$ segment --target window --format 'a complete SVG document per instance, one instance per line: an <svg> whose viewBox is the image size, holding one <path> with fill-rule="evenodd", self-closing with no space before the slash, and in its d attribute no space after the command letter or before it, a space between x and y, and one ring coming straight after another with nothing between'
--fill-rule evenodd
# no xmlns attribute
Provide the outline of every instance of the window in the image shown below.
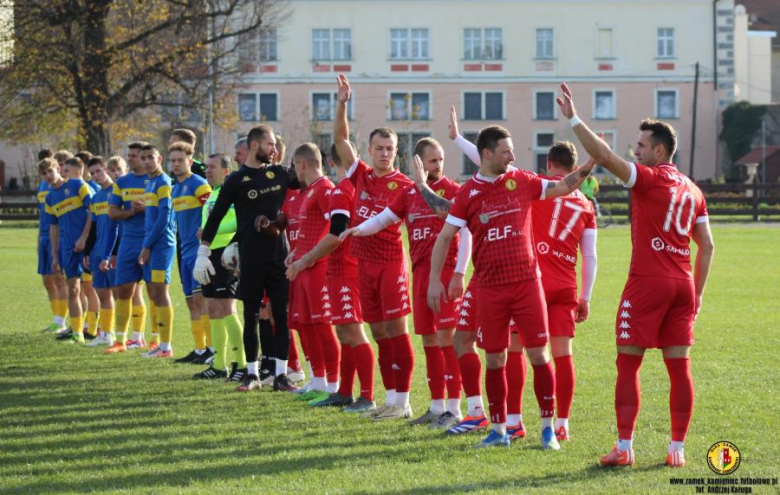
<svg viewBox="0 0 780 495"><path fill-rule="evenodd" d="M597 28L597 47L596 58L603 59L610 59L614 58L614 45L613 28Z"/></svg>
<svg viewBox="0 0 780 495"><path fill-rule="evenodd" d="M678 97L678 91L674 89L669 90L656 90L656 117L660 119L675 119L679 118Z"/></svg>
<svg viewBox="0 0 780 495"><path fill-rule="evenodd" d="M430 137L430 132L420 131L422 132L402 133L398 133L398 150L395 165L401 172L408 175L410 170L410 166L412 158L414 147L418 140L426 137Z"/></svg>
<svg viewBox="0 0 780 495"><path fill-rule="evenodd" d="M391 59L429 59L429 29L416 29L391 29Z"/></svg>
<svg viewBox="0 0 780 495"><path fill-rule="evenodd" d="M276 29L265 29L257 33L252 33L242 37L239 43L239 59L246 62L273 61L278 60L277 47L277 33Z"/></svg>
<svg viewBox="0 0 780 495"><path fill-rule="evenodd" d="M597 135L602 133L603 137L602 138L604 142L606 142L613 151L618 152L616 149L616 130L613 129L609 130L593 130ZM594 170L594 173L598 174L602 174L606 173L606 169L601 165L597 165Z"/></svg>
<svg viewBox="0 0 780 495"><path fill-rule="evenodd" d="M504 96L503 92L466 92L464 95L464 110L463 114L465 120L504 120L504 111L503 104Z"/></svg>
<svg viewBox="0 0 780 495"><path fill-rule="evenodd" d="M344 60L351 60L352 56L351 47L351 29L314 29L312 32L312 61L319 61Z"/></svg>
<svg viewBox="0 0 780 495"><path fill-rule="evenodd" d="M554 58L554 32L552 28L540 28L536 30L536 58Z"/></svg>
<svg viewBox="0 0 780 495"><path fill-rule="evenodd" d="M316 121L330 121L334 119L336 110L337 98L335 93L317 92L319 93L312 93L311 102L311 120ZM353 104L354 98L350 98L347 103L347 118L352 121L353 115Z"/></svg>
<svg viewBox="0 0 780 495"><path fill-rule="evenodd" d="M278 121L278 95L275 93L241 93L238 99L238 111L240 120L245 121Z"/></svg>
<svg viewBox="0 0 780 495"><path fill-rule="evenodd" d="M657 37L656 56L659 58L671 58L675 57L674 34L674 28L657 28Z"/></svg>
<svg viewBox="0 0 780 495"><path fill-rule="evenodd" d="M550 147L554 144L555 140L554 132L536 132L534 138L534 155L536 167L536 172L543 174L547 172L547 158Z"/></svg>
<svg viewBox="0 0 780 495"><path fill-rule="evenodd" d="M553 120L556 118L555 113L555 93L551 91L538 91L534 93L534 120Z"/></svg>
<svg viewBox="0 0 780 495"><path fill-rule="evenodd" d="M464 60L499 60L503 58L503 32L501 28L488 28L484 29L476 28L464 28Z"/></svg>
<svg viewBox="0 0 780 495"><path fill-rule="evenodd" d="M390 94L390 105L389 120L430 120L430 93L412 93L394 92Z"/></svg>
<svg viewBox="0 0 780 495"><path fill-rule="evenodd" d="M616 114L615 95L614 91L610 90L595 90L593 98L593 118L596 119L603 120L614 119Z"/></svg>
<svg viewBox="0 0 780 495"><path fill-rule="evenodd" d="M471 161L465 153L462 154L462 175L472 175L479 171L479 165ZM462 134L465 139L475 144L479 133L470 132L466 132Z"/></svg>

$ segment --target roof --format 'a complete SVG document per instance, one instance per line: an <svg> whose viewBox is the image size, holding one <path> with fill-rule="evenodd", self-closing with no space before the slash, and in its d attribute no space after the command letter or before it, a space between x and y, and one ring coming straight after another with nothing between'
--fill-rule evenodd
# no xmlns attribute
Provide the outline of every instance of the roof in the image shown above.
<svg viewBox="0 0 780 495"><path fill-rule="evenodd" d="M763 152L762 147L757 147L753 149L748 153L739 159L735 162L737 165L741 165L753 163L761 163L764 157L768 159L779 152L780 152L780 146L765 146L766 153L764 156Z"/></svg>
<svg viewBox="0 0 780 495"><path fill-rule="evenodd" d="M738 0L734 3L744 5L749 16L750 22L749 29L757 31L780 31L780 3L776 0ZM780 47L780 37L775 37L772 41L773 47Z"/></svg>

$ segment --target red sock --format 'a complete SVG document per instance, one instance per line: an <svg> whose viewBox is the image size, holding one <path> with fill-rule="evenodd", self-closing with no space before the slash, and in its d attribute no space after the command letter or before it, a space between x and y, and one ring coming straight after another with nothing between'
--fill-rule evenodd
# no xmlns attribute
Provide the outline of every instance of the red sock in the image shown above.
<svg viewBox="0 0 780 495"><path fill-rule="evenodd" d="M478 354L474 353L465 353L458 360L461 374L461 378L464 391L466 397L482 396L481 381L481 362Z"/></svg>
<svg viewBox="0 0 780 495"><path fill-rule="evenodd" d="M317 337L321 344L323 352L323 359L326 372L326 378L328 383L338 382L339 378L339 371L340 355L341 351L339 342L330 323L321 324L313 325Z"/></svg>
<svg viewBox="0 0 780 495"><path fill-rule="evenodd" d="M394 353L394 362L396 366L395 375L395 380L396 392L409 392L411 388L412 377L414 368L414 351L412 346L411 337L408 333L397 336L391 339L393 343Z"/></svg>
<svg viewBox="0 0 780 495"><path fill-rule="evenodd" d="M361 390L360 395L365 398L373 401L374 374L375 358L373 348L370 344L365 343L354 347L351 353L356 368Z"/></svg>
<svg viewBox="0 0 780 495"><path fill-rule="evenodd" d="M433 400L445 398L445 386L444 357L441 348L437 345L424 347L426 358L427 379L430 392L430 396Z"/></svg>
<svg viewBox="0 0 780 495"><path fill-rule="evenodd" d="M356 373L356 367L351 347L347 345L341 345L341 354L340 371L341 379L338 393L344 396L351 397Z"/></svg>
<svg viewBox="0 0 780 495"><path fill-rule="evenodd" d="M310 347L309 338L309 333L305 331L305 327L301 327L303 328L297 331L300 342L302 352L304 357L311 365L310 352L309 345Z"/></svg>
<svg viewBox="0 0 780 495"><path fill-rule="evenodd" d="M640 388L639 371L641 367L643 356L619 353L616 360L617 370L617 377L615 391L615 406L619 439L630 440L633 435L640 407Z"/></svg>
<svg viewBox="0 0 780 495"><path fill-rule="evenodd" d="M461 395L461 389L462 385L461 381L460 368L454 346L453 345L441 347L444 363L445 380L448 399L459 399Z"/></svg>
<svg viewBox="0 0 780 495"><path fill-rule="evenodd" d="M316 333L316 327L311 325L307 325L302 332L306 334L306 340L309 349L307 358L309 361L314 376L325 378L326 370L323 351L322 344Z"/></svg>
<svg viewBox="0 0 780 495"><path fill-rule="evenodd" d="M574 365L572 355L555 357L555 366L556 394L557 404L557 418L569 418L572 404L576 381Z"/></svg>
<svg viewBox="0 0 780 495"><path fill-rule="evenodd" d="M681 442L685 441L692 415L694 402L694 386L692 377L690 371L690 358L664 359L671 382L670 399L671 425L671 440Z"/></svg>
<svg viewBox="0 0 780 495"><path fill-rule="evenodd" d="M390 338L377 340L379 368L383 385L386 390L396 390L395 379L395 374L393 369L394 357L394 346Z"/></svg>
<svg viewBox="0 0 780 495"><path fill-rule="evenodd" d="M295 371L301 371L300 361L298 352L295 340L295 332L290 331L290 340L288 360L288 367Z"/></svg>
<svg viewBox="0 0 780 495"><path fill-rule="evenodd" d="M518 352L509 351L506 365L507 385L508 389L507 396L507 414L522 414L522 400L527 372L527 365L525 357L522 351Z"/></svg>
<svg viewBox="0 0 780 495"><path fill-rule="evenodd" d="M549 362L543 365L533 366L534 372L534 389L540 410L540 416L543 418L550 418L554 416L555 410L555 377L552 364Z"/></svg>
<svg viewBox="0 0 780 495"><path fill-rule="evenodd" d="M488 403L488 408L490 415L490 421L493 423L506 423L507 377L506 379L505 367L494 369L486 369L485 376L485 388L487 393Z"/></svg>

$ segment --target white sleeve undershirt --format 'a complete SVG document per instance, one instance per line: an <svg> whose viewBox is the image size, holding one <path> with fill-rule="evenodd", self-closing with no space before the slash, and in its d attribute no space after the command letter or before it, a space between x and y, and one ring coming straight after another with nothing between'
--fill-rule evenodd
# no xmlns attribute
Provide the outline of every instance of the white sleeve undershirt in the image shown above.
<svg viewBox="0 0 780 495"><path fill-rule="evenodd" d="M456 266L454 272L461 274L465 274L471 254L472 242L472 237L468 228L461 228L460 232L460 236Z"/></svg>
<svg viewBox="0 0 780 495"><path fill-rule="evenodd" d="M389 208L385 208L382 212L357 226L358 231L365 236L376 234L390 225L401 221Z"/></svg>
<svg viewBox="0 0 780 495"><path fill-rule="evenodd" d="M475 165L480 166L480 156L477 149L476 145L472 143L459 134L458 135L455 140L455 142L458 147Z"/></svg>
<svg viewBox="0 0 780 495"><path fill-rule="evenodd" d="M582 254L581 276L582 280L581 294L579 298L586 301L590 301L593 287L595 282L597 269L597 252L596 248L597 240L597 229L585 229L580 240L580 250Z"/></svg>

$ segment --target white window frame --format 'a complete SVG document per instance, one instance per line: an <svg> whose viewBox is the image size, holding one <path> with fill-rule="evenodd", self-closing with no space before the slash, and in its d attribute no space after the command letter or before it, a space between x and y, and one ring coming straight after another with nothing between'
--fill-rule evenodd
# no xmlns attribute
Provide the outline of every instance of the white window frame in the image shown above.
<svg viewBox="0 0 780 495"><path fill-rule="evenodd" d="M534 33L534 47L535 59L542 60L548 60L556 58L556 54L555 31L554 27L547 26L543 27L539 27L535 28ZM548 41L551 43L551 47L550 54L542 53L539 52L539 36L541 31L551 31L551 37Z"/></svg>
<svg viewBox="0 0 780 495"><path fill-rule="evenodd" d="M312 41L311 48L311 58L312 62L320 62L349 61L353 60L353 55L352 32L351 28L313 28L311 36ZM315 47L315 43L323 43L328 52L326 57L316 53ZM315 32L327 32L327 40L323 39L315 39ZM336 32L344 31L348 34L348 38L336 38ZM336 53L344 50L344 46L349 46L349 54Z"/></svg>
<svg viewBox="0 0 780 495"><path fill-rule="evenodd" d="M332 60L332 37L331 30L326 28L312 28L312 51L311 55L314 62L324 61L328 61ZM321 53L318 54L315 48L315 43L320 43L320 52L327 50L327 54ZM315 33L327 33L327 38L315 38Z"/></svg>
<svg viewBox="0 0 780 495"><path fill-rule="evenodd" d="M276 28L270 28L261 31L257 36L257 49L258 53L257 60L263 62L275 62L279 60L278 46L278 32ZM273 56L264 57L264 54L273 51Z"/></svg>
<svg viewBox="0 0 780 495"><path fill-rule="evenodd" d="M463 90L461 96L461 114L463 117L464 121L478 122L481 121L503 121L507 120L506 94L506 90ZM486 119L486 93L500 93L502 96L502 115L500 119ZM465 97L467 93L479 93L481 96L481 119L466 119L465 104Z"/></svg>
<svg viewBox="0 0 780 495"><path fill-rule="evenodd" d="M424 27L411 27L407 28L390 28L390 49L389 60L430 60L430 28ZM398 54L394 57L393 50L397 48ZM394 37L394 33L404 35L401 37ZM425 36L419 36L421 32L425 32Z"/></svg>
<svg viewBox="0 0 780 495"><path fill-rule="evenodd" d="M261 95L275 95L276 99L276 120L268 120L265 122L279 122L281 118L280 103L280 91L243 91L245 92L238 93L236 101L236 108L239 114L239 118L241 122L264 122L261 110ZM255 95L255 120L243 120L240 115L240 104L239 100L242 95Z"/></svg>
<svg viewBox="0 0 780 495"><path fill-rule="evenodd" d="M555 100L557 96L557 91L553 89L534 89L533 92L533 120L544 121L553 121L558 119L558 106ZM553 106L553 115L552 119L541 119L538 117L537 98L538 93L552 93L553 95L552 108Z"/></svg>
<svg viewBox="0 0 780 495"><path fill-rule="evenodd" d="M309 93L309 120L312 122L332 122L335 118L337 101L335 92L326 90L311 90ZM330 115L328 119L319 120L315 118L316 113L316 109L314 106L314 100L313 98L315 94L326 94L330 95ZM355 93L353 92L347 103L347 117L349 121L353 120Z"/></svg>
<svg viewBox="0 0 780 495"><path fill-rule="evenodd" d="M502 27L487 27L483 28L475 27L463 27L463 47L462 60L467 61L497 61L504 60L504 33ZM472 57L466 57L466 44L467 42L466 31L473 31L478 34L478 38L472 39ZM492 47L491 51L493 55L487 57L488 31L498 31L499 38L491 37L490 40ZM501 54L497 58L495 55L495 48L497 43L500 47Z"/></svg>
<svg viewBox="0 0 780 495"><path fill-rule="evenodd" d="M656 27L655 46L656 58L663 59L675 59L677 55L676 44L676 38L675 27ZM661 30L671 30L671 36L669 37L665 36L662 38L661 34ZM664 42L664 47L663 51L658 48L663 38ZM667 51L669 41L671 44L671 54Z"/></svg>
<svg viewBox="0 0 780 495"><path fill-rule="evenodd" d="M680 118L680 101L679 88L671 88L659 87L654 89L654 113L655 117L659 119L670 120L675 120ZM659 107L659 92L670 92L675 93L675 115L672 117L660 116Z"/></svg>
<svg viewBox="0 0 780 495"><path fill-rule="evenodd" d="M468 27L464 27L462 32L463 40L463 53L462 51L463 60L476 61L482 60L482 53L484 45L483 36L483 28ZM474 32L479 36L476 39L472 37L470 41L472 45L471 48L472 54L471 58L467 56L467 31Z"/></svg>
<svg viewBox="0 0 780 495"><path fill-rule="evenodd" d="M532 151L533 155L533 172L539 172L546 173L546 170L542 171L537 171L537 155L541 154L548 155L550 147L556 142L556 136L554 130L534 130L533 133ZM552 144L548 146L538 146L538 136L543 134L552 134Z"/></svg>
<svg viewBox="0 0 780 495"><path fill-rule="evenodd" d="M616 41L615 30L614 26L610 25L597 25L595 29L595 39L594 48L595 54L594 58L597 60L612 60L616 59ZM599 52L600 37L599 35L601 30L607 30L611 31L611 48L610 46L611 55L607 56L603 55Z"/></svg>
<svg viewBox="0 0 780 495"><path fill-rule="evenodd" d="M399 89L397 90L388 90L387 95L388 95L387 100L389 102L387 114L387 120L394 122L412 121L425 122L433 120L433 94L432 90L409 90ZM424 94L428 96L428 119L416 119L412 118L412 109L413 95L417 94ZM394 94L403 94L408 95L407 106L407 115L410 117L406 119L393 119L392 96Z"/></svg>
<svg viewBox="0 0 780 495"><path fill-rule="evenodd" d="M409 41L410 33L408 28L390 28L390 60L407 60L409 57ZM394 32L397 34L403 34L403 39L394 37ZM394 56L393 49L397 49L398 54Z"/></svg>
<svg viewBox="0 0 780 495"><path fill-rule="evenodd" d="M617 91L613 88L594 88L592 91L592 119L601 121L608 120L615 120L617 117ZM603 118L597 117L597 105L597 99L596 97L597 93L605 93L608 92L612 94L613 107L611 116Z"/></svg>

